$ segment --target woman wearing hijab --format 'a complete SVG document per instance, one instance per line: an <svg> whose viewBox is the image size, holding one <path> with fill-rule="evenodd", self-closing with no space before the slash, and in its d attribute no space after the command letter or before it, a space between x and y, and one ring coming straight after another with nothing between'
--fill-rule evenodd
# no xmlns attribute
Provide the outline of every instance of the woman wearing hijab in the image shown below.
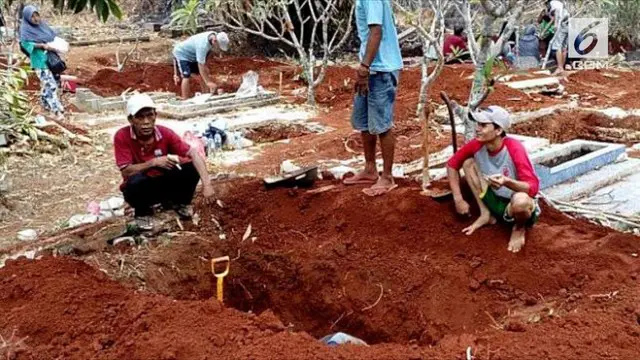
<svg viewBox="0 0 640 360"><path fill-rule="evenodd" d="M20 33L20 45L29 57L31 65L40 80L41 86L41 99L43 107L60 118L64 116L64 109L58 97L57 91L58 85L53 74L49 69L47 63L47 51L56 51L47 44L51 42L55 39L56 33L41 19L37 7L30 5L24 8L21 24Z"/></svg>
<svg viewBox="0 0 640 360"><path fill-rule="evenodd" d="M519 42L519 57L517 63L517 67L520 69L526 69L538 67L540 59L540 44L539 39L536 35L536 29L535 25L528 25L525 29L524 33Z"/></svg>

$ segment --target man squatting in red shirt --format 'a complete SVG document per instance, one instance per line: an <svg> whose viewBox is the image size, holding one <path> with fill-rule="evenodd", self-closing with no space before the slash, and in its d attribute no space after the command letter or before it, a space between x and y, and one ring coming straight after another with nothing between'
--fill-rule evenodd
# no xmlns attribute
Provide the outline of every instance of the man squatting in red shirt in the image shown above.
<svg viewBox="0 0 640 360"><path fill-rule="evenodd" d="M120 188L123 193L125 201L135 209L136 224L145 231L153 228L152 205L161 204L166 209L174 209L181 218L190 219L192 215L190 204L193 198L198 181L202 180L205 202L213 198L214 192L210 182L204 157L186 143L171 129L156 124L156 106L151 98L145 94L136 94L130 98L127 104L127 112L130 125L120 129L114 136L114 147L116 163L124 180Z"/></svg>
<svg viewBox="0 0 640 360"><path fill-rule="evenodd" d="M466 235L470 235L479 228L488 224L495 224L497 219L508 224L513 224L508 250L516 253L524 246L526 228L533 226L537 221L541 212L536 196L539 189L539 179L524 147L518 140L506 136L510 123L510 115L506 110L498 106L489 106L488 108L468 115L476 124L476 137L464 146L448 161L447 170L450 186L454 196L456 211L463 215L470 215L469 204L463 199L460 187L460 168L464 170L466 180L473 193L481 213L478 219L471 225L462 230Z"/></svg>

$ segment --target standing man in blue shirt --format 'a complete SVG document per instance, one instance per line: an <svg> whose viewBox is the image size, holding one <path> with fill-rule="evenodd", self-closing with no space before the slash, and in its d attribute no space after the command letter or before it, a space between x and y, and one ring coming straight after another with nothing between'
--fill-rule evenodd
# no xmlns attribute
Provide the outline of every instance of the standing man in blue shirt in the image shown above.
<svg viewBox="0 0 640 360"><path fill-rule="evenodd" d="M226 52L229 47L229 39L226 33L222 32L217 33L213 32L205 32L190 37L186 40L177 44L173 49L174 63L174 81L176 85L181 82L181 88L182 98L186 99L191 96L190 79L192 74L199 74L202 79L202 90L208 89L210 93L214 93L217 87L206 65L207 60L212 50L216 49Z"/></svg>
<svg viewBox="0 0 640 360"><path fill-rule="evenodd" d="M394 107L400 71L403 65L391 4L391 0L356 0L356 24L361 44L359 53L361 62L357 70L353 113L351 121L354 129L361 132L364 149L366 165L363 171L350 178L344 180L344 185L363 184L371 184L372 186L362 191L369 196L383 195L397 187L392 176L395 141L392 131ZM383 173L378 177L375 159L377 138L380 139L383 161Z"/></svg>

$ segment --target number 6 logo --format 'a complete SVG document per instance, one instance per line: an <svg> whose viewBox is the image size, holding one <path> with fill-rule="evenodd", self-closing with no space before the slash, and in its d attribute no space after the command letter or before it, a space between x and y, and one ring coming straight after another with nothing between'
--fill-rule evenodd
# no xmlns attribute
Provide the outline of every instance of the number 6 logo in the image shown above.
<svg viewBox="0 0 640 360"><path fill-rule="evenodd" d="M589 32L594 28L601 24L601 21L595 21L583 29L574 40L574 47L576 52L580 55L586 55L593 51L596 46L598 42L598 35L594 32ZM579 47L588 40L592 40L591 41L588 46L586 46L582 51Z"/></svg>
<svg viewBox="0 0 640 360"><path fill-rule="evenodd" d="M569 18L569 36L568 41L569 45L569 58L578 58L599 59L608 57L608 24L609 22L607 18Z"/></svg>

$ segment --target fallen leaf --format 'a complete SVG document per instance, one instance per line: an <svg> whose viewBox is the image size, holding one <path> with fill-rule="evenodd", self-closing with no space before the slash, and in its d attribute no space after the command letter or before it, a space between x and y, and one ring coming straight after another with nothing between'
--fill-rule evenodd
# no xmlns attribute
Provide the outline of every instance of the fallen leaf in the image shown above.
<svg viewBox="0 0 640 360"><path fill-rule="evenodd" d="M257 237L252 237L251 240L253 244L257 239Z"/></svg>
<svg viewBox="0 0 640 360"><path fill-rule="evenodd" d="M249 238L251 234L252 230L252 228L251 224L249 224L242 238L241 242L243 242Z"/></svg>
<svg viewBox="0 0 640 360"><path fill-rule="evenodd" d="M219 200L216 200L217 205L221 208L224 208L224 204L221 200L217 199Z"/></svg>

